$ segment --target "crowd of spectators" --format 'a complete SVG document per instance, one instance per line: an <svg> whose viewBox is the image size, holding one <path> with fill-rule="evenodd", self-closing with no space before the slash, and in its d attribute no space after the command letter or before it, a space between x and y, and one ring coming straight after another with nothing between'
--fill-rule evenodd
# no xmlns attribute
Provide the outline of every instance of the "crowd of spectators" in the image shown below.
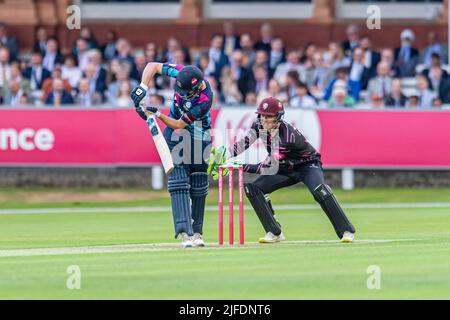
<svg viewBox="0 0 450 320"><path fill-rule="evenodd" d="M440 43L436 33L431 31L428 35L428 45L420 51L415 46L415 34L411 29L401 31L398 48L378 48L369 35L362 35L358 25L349 25L346 30L346 40L342 42L334 41L325 48L320 48L314 43L308 43L302 48L286 48L283 38L277 36L271 25L266 23L261 26L259 38L255 39L249 33L237 34L232 23L224 22L223 34L216 34L211 38L209 48L194 50L185 47L174 37L169 38L165 47L161 48L151 41L143 48L135 48L126 38L121 38L113 31L108 32L103 43L97 42L89 28L82 28L72 48L61 48L58 39L48 34L44 28L37 28L34 47L31 53L21 51L15 38L9 34L6 25L0 23L0 105L13 107L29 105L58 107L63 105L131 107L130 91L140 82L142 73L147 63L155 61L177 64L195 64L202 70L213 88L216 105L256 105L263 97L274 96L292 107L317 108L364 107L377 108L429 108L440 107L450 103L450 86L447 62L448 46ZM150 104L169 105L172 100L174 79L157 76L150 86L149 94Z"/></svg>

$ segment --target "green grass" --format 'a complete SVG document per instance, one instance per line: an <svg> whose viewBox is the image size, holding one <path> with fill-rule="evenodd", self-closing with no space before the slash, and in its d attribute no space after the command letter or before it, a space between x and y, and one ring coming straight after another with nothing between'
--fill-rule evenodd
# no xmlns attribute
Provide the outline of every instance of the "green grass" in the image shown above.
<svg viewBox="0 0 450 320"><path fill-rule="evenodd" d="M450 208L413 208L409 209L347 209L347 214L357 229L358 239L410 239L406 241L379 243L358 243L348 244L328 243L271 245L237 248L209 248L144 252L109 253L7 257L0 257L0 299L269 299L450 299ZM37 214L0 214L0 251L17 249L177 242L173 238L172 216L169 212L135 213L125 211L117 213ZM391 202L450 202L450 192L446 189L369 189L349 191L335 190L342 203ZM290 210L277 212L288 240L336 240L336 235L322 210ZM167 196L157 194L151 202L145 199L113 203L58 203L56 207L64 207L164 205L169 204ZM274 194L272 198L275 204L313 203L310 195L303 189L291 188ZM264 232L247 202L246 207L246 240L253 243ZM7 200L19 190L0 190L5 199L0 204L0 208L29 208L56 206L52 203L29 204L25 199L20 205ZM207 212L205 219L205 238L207 242L217 242L217 213ZM67 269L71 265L78 265L81 270L81 290L66 289ZM369 290L366 285L367 267L377 265L381 270L381 290ZM214 206L217 200L214 189L207 203ZM19 192L45 193L46 190L31 189Z"/></svg>

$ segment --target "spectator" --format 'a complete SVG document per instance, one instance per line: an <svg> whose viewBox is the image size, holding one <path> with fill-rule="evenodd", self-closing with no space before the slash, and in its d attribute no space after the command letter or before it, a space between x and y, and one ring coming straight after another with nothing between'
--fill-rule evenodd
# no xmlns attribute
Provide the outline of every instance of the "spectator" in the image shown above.
<svg viewBox="0 0 450 320"><path fill-rule="evenodd" d="M77 104L84 107L92 107L93 105L97 105L102 103L102 99L101 95L97 92L91 92L89 79L85 78L82 78L79 83L77 90L78 92L75 98L75 104Z"/></svg>
<svg viewBox="0 0 450 320"><path fill-rule="evenodd" d="M23 76L30 81L31 89L34 90L41 90L43 82L47 79L51 77L50 71L42 67L42 56L40 52L35 52L31 54L30 64L25 70Z"/></svg>
<svg viewBox="0 0 450 320"><path fill-rule="evenodd" d="M80 34L80 38L84 39L87 42L89 49L96 49L98 46L94 36L93 35L91 29L85 27L81 29Z"/></svg>
<svg viewBox="0 0 450 320"><path fill-rule="evenodd" d="M388 63L384 62L380 62L377 67L377 76L369 81L368 88L367 87L368 94L368 98L373 96L375 94L383 99L390 95L391 90L392 86L392 79L389 75L390 73L390 69Z"/></svg>
<svg viewBox="0 0 450 320"><path fill-rule="evenodd" d="M432 107L435 108L441 108L443 104L442 100L438 98L434 98L432 102Z"/></svg>
<svg viewBox="0 0 450 320"><path fill-rule="evenodd" d="M437 97L435 93L429 89L428 84L427 78L422 75L420 75L416 77L416 87L418 92L419 102L418 106L421 108L431 108L433 99Z"/></svg>
<svg viewBox="0 0 450 320"><path fill-rule="evenodd" d="M333 70L335 71L339 68L344 67L350 67L351 63L351 59L348 57L344 55L344 51L342 45L336 42L331 42L328 46L328 50L324 54L325 65L329 67Z"/></svg>
<svg viewBox="0 0 450 320"><path fill-rule="evenodd" d="M356 48L353 50L352 63L350 69L349 79L355 82L359 82L362 89L366 89L367 87L370 76L370 70L365 67L364 60L364 53L362 48Z"/></svg>
<svg viewBox="0 0 450 320"><path fill-rule="evenodd" d="M165 105L165 101L164 96L157 94L151 94L149 98L149 102L151 106L163 106Z"/></svg>
<svg viewBox="0 0 450 320"><path fill-rule="evenodd" d="M294 107L309 108L313 108L317 107L317 103L315 99L309 93L307 85L304 83L300 82L296 89L296 95L290 99L289 104L290 106Z"/></svg>
<svg viewBox="0 0 450 320"><path fill-rule="evenodd" d="M130 52L131 50L131 46L128 40L127 40L123 38L119 38L117 42L117 54L116 58L121 62L126 63L129 65L130 73L130 78L131 78L137 81L140 81L139 74L133 57Z"/></svg>
<svg viewBox="0 0 450 320"><path fill-rule="evenodd" d="M20 97L19 104L21 106L25 106L30 105L30 100L28 95L24 94Z"/></svg>
<svg viewBox="0 0 450 320"><path fill-rule="evenodd" d="M305 81L308 87L316 91L321 91L325 90L327 86L333 77L333 73L332 69L328 68L325 64L322 53L317 51L313 56L312 60L305 65L306 68L305 73Z"/></svg>
<svg viewBox="0 0 450 320"><path fill-rule="evenodd" d="M269 78L272 78L278 65L282 63L286 62L286 56L283 41L281 38L277 37L272 39L271 44L271 49L269 53L269 59L268 57L269 67Z"/></svg>
<svg viewBox="0 0 450 320"><path fill-rule="evenodd" d="M274 78L278 81L281 86L284 86L286 83L286 77L288 72L292 70L296 71L299 75L300 78L302 76L301 75L305 73L305 68L300 63L300 56L298 52L296 51L292 51L287 54L287 61L284 63L280 63L277 67L275 71Z"/></svg>
<svg viewBox="0 0 450 320"><path fill-rule="evenodd" d="M447 71L442 68L440 55L436 53L433 53L431 59L431 65L430 67L425 69L422 71L422 75L423 75L429 79L430 79L431 74L431 70L434 66L434 68L438 68L442 70L442 74L443 78L447 79L448 78L448 74Z"/></svg>
<svg viewBox="0 0 450 320"><path fill-rule="evenodd" d="M147 64L146 56L142 53L137 53L135 56L135 64L138 71L139 77L137 78L141 79L143 74L143 72Z"/></svg>
<svg viewBox="0 0 450 320"><path fill-rule="evenodd" d="M5 87L7 87L7 84L10 79L11 76L10 71L10 67L11 67L9 62L10 60L10 55L9 50L5 47L1 48L0 46L0 90Z"/></svg>
<svg viewBox="0 0 450 320"><path fill-rule="evenodd" d="M317 52L317 48L316 45L312 42L308 43L307 43L303 50L303 54L300 59L300 63L303 64L307 64L307 63L312 61L313 59L314 54Z"/></svg>
<svg viewBox="0 0 450 320"><path fill-rule="evenodd" d="M259 50L263 50L267 52L268 55L271 49L271 44L273 37L273 30L272 26L268 23L265 23L261 25L260 30L260 41L259 41L254 45L254 49L257 51Z"/></svg>
<svg viewBox="0 0 450 320"><path fill-rule="evenodd" d="M68 81L71 86L71 87L76 88L78 85L82 77L82 73L81 69L76 66L75 61L75 57L72 55L67 55L64 59L64 63L62 67L61 66L62 74L62 78Z"/></svg>
<svg viewBox="0 0 450 320"><path fill-rule="evenodd" d="M101 97L103 102L105 99L105 91L107 90L106 79L106 75L107 74L103 75L103 69L99 68L99 66L94 63L89 63L86 68L86 71L84 72L84 76L89 82L89 86L91 94L98 93ZM130 65L122 64L124 69ZM116 93L114 91L114 96ZM128 73L127 76L128 78ZM133 82L136 83L138 82Z"/></svg>
<svg viewBox="0 0 450 320"><path fill-rule="evenodd" d="M244 98L249 91L254 90L255 86L255 80L253 74L251 70L243 66L243 55L241 50L237 50L232 53L230 67L231 76L233 80L237 83L237 86L241 95L241 99L240 102L243 102Z"/></svg>
<svg viewBox="0 0 450 320"><path fill-rule="evenodd" d="M88 42L84 39L79 37L76 41L76 46L74 50L74 54L77 60L79 68L84 72L89 62L88 57L88 53L89 49Z"/></svg>
<svg viewBox="0 0 450 320"><path fill-rule="evenodd" d="M139 84L136 80L132 79L130 79L129 74L129 70L127 65L121 65L121 66L117 72L116 77L116 81L110 84L108 90L108 96L109 102L113 105L117 105L117 101L115 100L119 97L121 90L121 85L125 82L129 84L129 87L133 88L139 85Z"/></svg>
<svg viewBox="0 0 450 320"><path fill-rule="evenodd" d="M255 92L248 92L245 98L245 104L249 106L256 106L258 101L257 98L257 96Z"/></svg>
<svg viewBox="0 0 450 320"><path fill-rule="evenodd" d="M64 89L64 85L63 80L59 79L55 79L53 82L53 90L47 97L45 101L46 106L47 105L51 105L55 107L59 107L63 105L73 104L74 102L72 95Z"/></svg>
<svg viewBox="0 0 450 320"><path fill-rule="evenodd" d="M343 42L342 46L343 46L344 51L345 55L351 57L353 54L354 49L358 47L359 46L360 38L360 30L358 26L354 24L351 24L347 27L346 32L347 40Z"/></svg>
<svg viewBox="0 0 450 320"><path fill-rule="evenodd" d="M9 58L10 58L9 62L16 61L18 57L19 51L19 50L16 39L15 38L8 35L7 27L6 24L0 22L0 47L2 46L7 48L9 52Z"/></svg>
<svg viewBox="0 0 450 320"><path fill-rule="evenodd" d="M61 66L63 63L63 58L60 53L59 50L59 46L58 42L56 38L51 37L47 40L46 53L43 59L43 64L42 62L43 67L51 72L52 72L56 65L57 66Z"/></svg>
<svg viewBox="0 0 450 320"><path fill-rule="evenodd" d="M352 107L355 105L355 101L353 97L352 96L348 94L346 83L344 80L338 80L335 84L332 91L331 98L329 102L329 107L332 108L345 108Z"/></svg>
<svg viewBox="0 0 450 320"><path fill-rule="evenodd" d="M446 104L450 103L450 86L447 75L444 75L443 70L440 66L433 66L430 70L428 80L429 85L429 89L433 91L438 98L439 98L441 102Z"/></svg>
<svg viewBox="0 0 450 320"><path fill-rule="evenodd" d="M158 55L156 43L151 42L147 44L145 48L145 53L146 63L158 61L157 60L157 55Z"/></svg>
<svg viewBox="0 0 450 320"><path fill-rule="evenodd" d="M265 98L268 97L274 97L281 101L283 103L287 103L288 101L288 97L286 93L282 91L280 85L277 80L273 79L272 78L269 82L267 91L260 92L258 99L260 101Z"/></svg>
<svg viewBox="0 0 450 320"><path fill-rule="evenodd" d="M409 29L406 29L401 32L400 38L401 40L401 46L395 50L395 63L398 65L400 73L400 77L411 77L415 76L415 68L419 61L419 51L412 46L415 38L413 31Z"/></svg>
<svg viewBox="0 0 450 320"><path fill-rule="evenodd" d="M391 85L391 91L389 95L385 98L385 103L386 107L398 108L402 108L405 107L407 101L407 97L402 93L402 88L401 79L397 78L392 80Z"/></svg>
<svg viewBox="0 0 450 320"><path fill-rule="evenodd" d="M133 101L132 101L130 96L132 88L131 87L129 82L121 82L120 85L118 95L116 99L115 100L114 107L133 107L134 105Z"/></svg>
<svg viewBox="0 0 450 320"><path fill-rule="evenodd" d="M367 69L369 69L369 77L372 78L376 76L376 73L377 67L381 59L381 54L373 50L372 45L371 39L370 37L366 35L361 38L360 43L360 47L363 49L364 53L364 64Z"/></svg>
<svg viewBox="0 0 450 320"><path fill-rule="evenodd" d="M235 104L243 102L243 95L240 91L238 87L237 81L234 76L233 71L230 66L225 66L222 70L221 85L223 97L221 97L223 102L227 104Z"/></svg>
<svg viewBox="0 0 450 320"><path fill-rule="evenodd" d="M219 35L214 35L211 40L210 47L208 52L209 56L209 62L208 73L212 75L219 81L223 67L229 64L228 58L222 50L223 44L223 38Z"/></svg>
<svg viewBox="0 0 450 320"><path fill-rule="evenodd" d="M250 35L246 33L241 35L240 40L240 47L243 54L243 66L249 68L253 66L256 56L256 52L254 49L253 41Z"/></svg>
<svg viewBox="0 0 450 320"><path fill-rule="evenodd" d="M33 51L37 52L37 51L41 52L41 56L45 56L47 47L47 43L48 37L46 29L41 26L37 28L36 33L35 42L33 47Z"/></svg>
<svg viewBox="0 0 450 320"><path fill-rule="evenodd" d="M211 75L209 68L209 65L210 61L208 52L202 51L201 53L200 51L199 57L197 63L197 65L203 73L203 74L207 75Z"/></svg>
<svg viewBox="0 0 450 320"><path fill-rule="evenodd" d="M420 59L420 62L424 64L429 68L431 67L432 63L432 58L433 54L437 54L440 58L440 62L444 65L447 61L448 51L447 46L439 42L438 34L434 31L428 32L428 46L424 49Z"/></svg>
<svg viewBox="0 0 450 320"><path fill-rule="evenodd" d="M22 76L18 63L12 63L10 67L10 81L13 82L13 81L18 83L21 91L25 94L27 95L31 94L31 89L30 82ZM5 89L9 88L6 85Z"/></svg>
<svg viewBox="0 0 450 320"><path fill-rule="evenodd" d="M191 57L190 57L188 49L184 48L181 44L176 38L172 37L170 37L167 42L167 47L163 49L163 50L158 60L162 62L174 63L173 62L173 55L175 51L181 49L185 54L185 58L189 65L191 62Z"/></svg>
<svg viewBox="0 0 450 320"><path fill-rule="evenodd" d="M334 88L335 83L339 80L341 80L348 84L347 85L346 89L345 87L346 94L348 93L353 98L355 102L359 100L359 94L361 89L361 85L360 82L349 79L348 74L348 70L345 68L340 68L336 70L336 77L332 80L331 81L327 88L325 92L324 99L326 101L328 101L332 95L332 92Z"/></svg>
<svg viewBox="0 0 450 320"><path fill-rule="evenodd" d="M269 68L269 65L268 56L267 52L263 50L260 50L256 52L255 59L253 66L254 67L262 67L266 69L268 72Z"/></svg>
<svg viewBox="0 0 450 320"><path fill-rule="evenodd" d="M419 106L419 96L415 95L413 95L409 97L406 104L406 107L411 108L418 108Z"/></svg>
<svg viewBox="0 0 450 320"><path fill-rule="evenodd" d="M255 66L253 69L253 76L255 80L255 92L257 96L258 96L261 91L266 91L268 88L268 81L269 81L267 69L262 66Z"/></svg>
<svg viewBox="0 0 450 320"><path fill-rule="evenodd" d="M383 97L378 94L379 93L373 92L370 95L370 100L369 98L370 104L370 105L372 108L376 108L379 109L384 107L384 101Z"/></svg>
<svg viewBox="0 0 450 320"><path fill-rule="evenodd" d="M53 88L53 84L55 80L62 80L64 89L67 92L71 92L72 88L68 80L62 78L62 71L60 67L57 67L53 70L51 78L48 78L43 82L42 87L42 96L41 101L44 102L49 94L52 92Z"/></svg>
<svg viewBox="0 0 450 320"><path fill-rule="evenodd" d="M230 58L233 51L240 48L240 38L235 32L233 23L229 21L225 21L223 27L224 32L223 37L223 46L222 51Z"/></svg>
<svg viewBox="0 0 450 320"><path fill-rule="evenodd" d="M294 70L287 72L286 81L286 90L288 98L289 99L295 96L296 94L297 87L299 86L300 82L300 78L298 72Z"/></svg>
<svg viewBox="0 0 450 320"><path fill-rule="evenodd" d="M400 71L399 67L395 64L394 57L394 50L393 50L389 48L386 48L381 51L381 62L387 62L390 67L390 76L393 77L399 77L400 75Z"/></svg>
<svg viewBox="0 0 450 320"><path fill-rule="evenodd" d="M117 38L117 33L113 30L109 30L106 35L106 42L104 46L101 49L103 56L106 61L109 61L114 58L117 54L116 48Z"/></svg>
<svg viewBox="0 0 450 320"><path fill-rule="evenodd" d="M16 81L10 81L8 87L4 95L4 104L11 107L16 107L20 105L20 99L21 97L24 93L20 86L20 83Z"/></svg>

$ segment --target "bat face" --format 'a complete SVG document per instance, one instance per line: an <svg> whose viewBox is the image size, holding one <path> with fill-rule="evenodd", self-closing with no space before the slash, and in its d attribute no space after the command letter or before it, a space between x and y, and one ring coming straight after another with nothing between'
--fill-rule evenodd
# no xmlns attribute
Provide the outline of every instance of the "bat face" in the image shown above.
<svg viewBox="0 0 450 320"><path fill-rule="evenodd" d="M153 114L148 114L147 124L148 126L156 147L166 174L168 175L173 171L174 166L170 150L164 137L163 136L161 131L157 123Z"/></svg>
<svg viewBox="0 0 450 320"><path fill-rule="evenodd" d="M153 117L149 117L147 120L147 124L153 137L157 136L159 133L157 125L155 119Z"/></svg>

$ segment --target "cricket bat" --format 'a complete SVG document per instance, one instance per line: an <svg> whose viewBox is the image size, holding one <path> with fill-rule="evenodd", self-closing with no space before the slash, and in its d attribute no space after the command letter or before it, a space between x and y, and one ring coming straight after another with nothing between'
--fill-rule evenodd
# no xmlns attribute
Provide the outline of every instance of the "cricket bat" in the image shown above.
<svg viewBox="0 0 450 320"><path fill-rule="evenodd" d="M169 175L174 168L174 166L170 150L160 128L158 125L154 114L147 111L145 107L145 103L140 105L148 117L147 122L149 129L156 147L159 155L166 174Z"/></svg>

